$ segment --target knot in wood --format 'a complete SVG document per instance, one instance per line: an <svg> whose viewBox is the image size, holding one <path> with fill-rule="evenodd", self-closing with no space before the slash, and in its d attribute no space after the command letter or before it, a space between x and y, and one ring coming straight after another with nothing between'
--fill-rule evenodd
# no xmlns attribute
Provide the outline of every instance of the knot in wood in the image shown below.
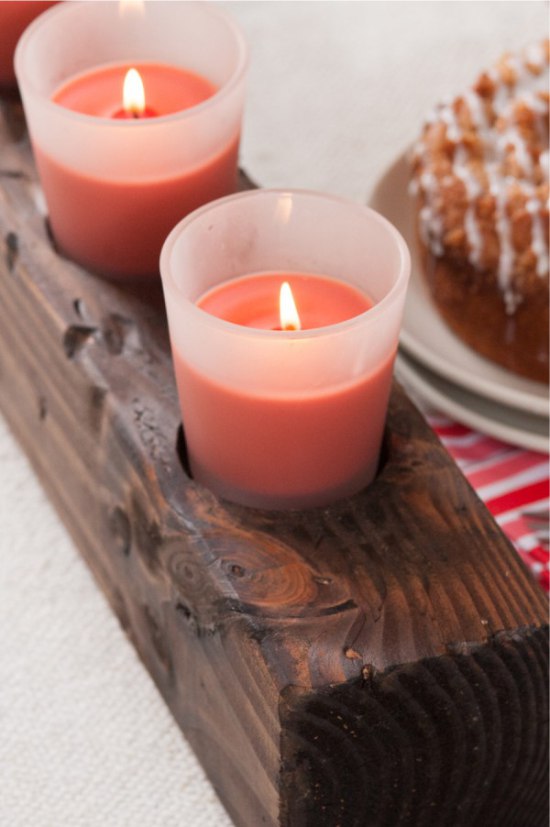
<svg viewBox="0 0 550 827"><path fill-rule="evenodd" d="M208 569L195 559L193 549L184 545L181 541L175 541L167 547L163 547L162 554L166 562L166 570L179 597L178 604L189 609L201 625L209 625L213 617L217 615L217 603L219 595L209 575ZM178 608L179 613L184 611Z"/></svg>

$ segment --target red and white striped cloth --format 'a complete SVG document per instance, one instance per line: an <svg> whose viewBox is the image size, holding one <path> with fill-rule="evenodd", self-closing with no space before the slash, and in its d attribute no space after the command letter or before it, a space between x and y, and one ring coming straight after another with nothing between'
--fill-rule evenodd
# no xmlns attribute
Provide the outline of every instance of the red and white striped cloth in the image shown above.
<svg viewBox="0 0 550 827"><path fill-rule="evenodd" d="M549 521L549 460L547 455L515 447L477 432L437 414L430 414L428 420L473 487L493 515L496 521L512 542L523 560L545 590L549 591L550 584Z"/></svg>

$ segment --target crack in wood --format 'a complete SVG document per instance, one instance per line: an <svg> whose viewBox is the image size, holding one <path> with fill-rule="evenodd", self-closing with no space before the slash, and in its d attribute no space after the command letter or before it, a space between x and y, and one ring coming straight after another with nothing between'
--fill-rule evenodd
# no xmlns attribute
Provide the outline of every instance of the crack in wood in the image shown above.
<svg viewBox="0 0 550 827"><path fill-rule="evenodd" d="M151 459L160 461L165 468L170 468L170 451L168 443L158 424L155 414L152 408L143 403L139 398L132 399L132 409L136 425L142 442L150 455Z"/></svg>
<svg viewBox="0 0 550 827"><path fill-rule="evenodd" d="M132 532L129 519L123 508L117 506L109 513L108 523L118 551L126 557L130 556L132 539Z"/></svg>
<svg viewBox="0 0 550 827"><path fill-rule="evenodd" d="M88 315L86 306L84 302L81 298L77 298L73 300L73 307L76 314L79 318L84 319Z"/></svg>
<svg viewBox="0 0 550 827"><path fill-rule="evenodd" d="M103 341L109 353L116 356L122 354L125 349L129 335L133 332L138 340L138 336L135 324L132 320L116 313L111 313L103 321L101 325L101 333Z"/></svg>
<svg viewBox="0 0 550 827"><path fill-rule="evenodd" d="M39 417L40 421L44 421L47 417L48 412L47 399L42 395L38 397L38 409Z"/></svg>
<svg viewBox="0 0 550 827"><path fill-rule="evenodd" d="M19 240L18 236L15 232L11 231L5 235L5 246L6 250L5 257L7 268L10 273L14 271L17 260L19 256Z"/></svg>
<svg viewBox="0 0 550 827"><path fill-rule="evenodd" d="M68 359L73 359L78 353L87 343L89 339L97 333L97 327L82 325L71 325L65 332L63 339L63 348Z"/></svg>
<svg viewBox="0 0 550 827"><path fill-rule="evenodd" d="M26 174L20 170L0 169L0 178L11 179L15 180L27 178Z"/></svg>

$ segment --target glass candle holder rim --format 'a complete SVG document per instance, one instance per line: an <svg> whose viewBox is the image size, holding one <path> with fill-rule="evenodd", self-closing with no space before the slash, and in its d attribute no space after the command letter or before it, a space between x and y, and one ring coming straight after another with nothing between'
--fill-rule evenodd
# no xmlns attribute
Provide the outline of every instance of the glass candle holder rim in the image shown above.
<svg viewBox="0 0 550 827"><path fill-rule="evenodd" d="M230 334L252 338L273 339L302 339L315 338L322 335L338 335L363 324L367 318L371 320L387 311L406 289L409 278L411 261L408 247L402 235L389 220L372 208L339 196L308 189L292 189L263 188L229 195L211 202L199 208L180 221L172 230L166 239L161 251L160 262L160 270L164 288L174 300L185 305L186 310L206 324ZM400 267L395 282L386 295L367 310L344 321L333 324L300 330L271 330L249 327L225 320L211 314L201 308L184 294L174 278L170 261L173 249L184 229L205 214L218 207L228 203L251 197L260 197L265 196L305 196L332 202L368 215L386 229L396 242L400 257ZM245 277L251 273L243 273L232 278ZM317 274L311 270L311 275ZM324 273L327 277L332 274Z"/></svg>
<svg viewBox="0 0 550 827"><path fill-rule="evenodd" d="M235 37L238 46L239 58L237 66L229 79L209 98L186 109L152 118L116 119L77 112L57 103L37 89L33 79L24 68L25 51L34 31L55 15L65 13L70 8L72 13L74 5L61 3L46 10L27 27L17 44L14 56L14 62L17 78L24 76L27 87L34 96L41 99L43 104L47 109L71 120L84 123L107 124L111 127L121 129L149 128L169 122L192 118L203 111L212 108L223 98L228 96L241 81L248 69L250 60L249 50L245 37L238 25L224 10L206 3L187 1L190 5L199 6L207 13L224 20ZM102 63L90 68L104 68L117 64L118 60ZM142 62L146 64L154 62L149 59Z"/></svg>

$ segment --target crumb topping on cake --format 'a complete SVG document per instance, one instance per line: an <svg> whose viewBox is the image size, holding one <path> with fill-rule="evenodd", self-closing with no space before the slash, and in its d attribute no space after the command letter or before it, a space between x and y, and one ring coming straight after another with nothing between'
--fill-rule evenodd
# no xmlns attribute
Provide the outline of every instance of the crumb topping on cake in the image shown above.
<svg viewBox="0 0 550 827"><path fill-rule="evenodd" d="M504 55L494 67L481 75L470 89L454 99L442 101L427 118L421 138L413 149L413 174L410 191L419 199L419 230L422 241L435 257L445 256L456 262L466 259L473 267L496 279L508 313L513 314L534 281L548 279L549 263L548 242L549 196L549 74L550 40L531 46L519 55Z"/></svg>

